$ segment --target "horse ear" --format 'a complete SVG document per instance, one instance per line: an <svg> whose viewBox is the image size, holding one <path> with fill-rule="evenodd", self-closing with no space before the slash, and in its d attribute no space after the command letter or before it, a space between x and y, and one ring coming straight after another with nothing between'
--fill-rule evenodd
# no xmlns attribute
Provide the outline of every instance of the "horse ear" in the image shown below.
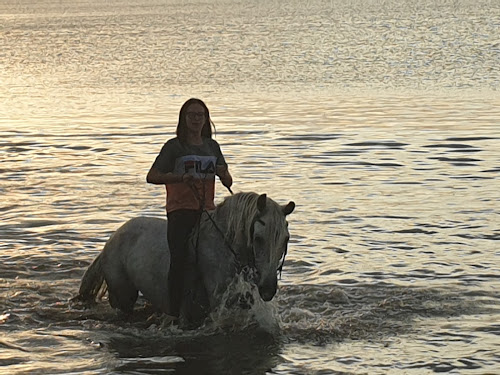
<svg viewBox="0 0 500 375"><path fill-rule="evenodd" d="M283 213L286 215L284 216L291 214L293 211L295 207L295 203L292 201L290 201L287 205L282 207Z"/></svg>
<svg viewBox="0 0 500 375"><path fill-rule="evenodd" d="M265 194L263 194L259 196L257 202L257 207L260 212L263 212L266 206L267 199L267 195Z"/></svg>

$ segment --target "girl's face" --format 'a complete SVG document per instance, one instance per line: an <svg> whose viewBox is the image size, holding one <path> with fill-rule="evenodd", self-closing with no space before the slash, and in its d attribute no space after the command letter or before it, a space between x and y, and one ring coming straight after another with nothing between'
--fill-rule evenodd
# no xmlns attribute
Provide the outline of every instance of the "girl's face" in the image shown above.
<svg viewBox="0 0 500 375"><path fill-rule="evenodd" d="M197 103L193 103L187 108L186 113L186 125L189 132L197 133L201 134L201 132L206 121L205 110L203 106Z"/></svg>

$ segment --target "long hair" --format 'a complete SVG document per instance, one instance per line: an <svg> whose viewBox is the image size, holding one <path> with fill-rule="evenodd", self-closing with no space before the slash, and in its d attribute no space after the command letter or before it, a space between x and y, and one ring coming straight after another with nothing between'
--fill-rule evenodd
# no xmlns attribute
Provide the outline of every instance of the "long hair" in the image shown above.
<svg viewBox="0 0 500 375"><path fill-rule="evenodd" d="M204 108L205 116L205 122L202 129L201 136L207 138L212 138L212 127L213 125L215 130L215 127L213 123L210 118L209 110L205 103L201 100L196 98L191 98L184 103L179 113L179 119L176 131L176 134L179 140L184 144L187 140L187 128L186 121L187 111L190 105L195 104L199 104Z"/></svg>

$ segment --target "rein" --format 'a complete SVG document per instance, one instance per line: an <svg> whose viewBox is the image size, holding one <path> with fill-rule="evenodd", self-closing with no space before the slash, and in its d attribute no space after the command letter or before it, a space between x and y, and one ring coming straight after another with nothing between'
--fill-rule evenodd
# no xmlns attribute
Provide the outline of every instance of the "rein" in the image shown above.
<svg viewBox="0 0 500 375"><path fill-rule="evenodd" d="M238 272L238 273L242 271L245 267L241 264L240 258L238 254L232 247L227 238L223 232L217 224L210 213L205 209L204 210L203 208L202 213L206 213L206 215L212 223L215 228L219 234L220 234L223 239L226 246L230 251L233 254ZM252 256L250 262L251 264L247 265L251 268L255 268L255 255L253 249L252 250L251 254Z"/></svg>
<svg viewBox="0 0 500 375"><path fill-rule="evenodd" d="M204 199L201 199L197 190L193 186L189 185L200 205L200 210L202 214L205 213L217 231L223 239L226 246L233 255L238 273L244 272L247 280L248 281L252 280L255 276L257 272L255 264L256 257L253 244L249 251L249 260L247 265L242 265L239 254L233 249L226 236L219 226L217 224L210 213L205 209ZM277 269L278 274L281 281L283 268L288 249L285 249L281 263ZM261 220L259 215L255 215L257 216L252 220L251 235L253 239L255 223L259 222L264 225L266 224ZM234 195L230 187L226 187L231 194ZM201 222L197 225L200 226Z"/></svg>
<svg viewBox="0 0 500 375"><path fill-rule="evenodd" d="M249 279L253 278L256 270L255 265L255 253L253 247L251 248L249 261L247 265L243 266L240 260L239 254L233 249L226 236L219 226L217 224L210 213L206 210L205 205L204 199L199 196L199 193L193 185L189 185L199 203L201 214L205 213L217 231L223 239L226 246L233 255L234 256L235 264L237 269L237 273L242 273L240 272L245 271L245 275L247 275ZM232 195L234 195L231 189L228 186L227 188ZM200 226L201 222L197 225Z"/></svg>
<svg viewBox="0 0 500 375"><path fill-rule="evenodd" d="M287 248L285 248L282 261L280 265L277 269L277 273L279 274L279 278L281 281L282 276L282 272L285 261L285 260L287 253Z"/></svg>

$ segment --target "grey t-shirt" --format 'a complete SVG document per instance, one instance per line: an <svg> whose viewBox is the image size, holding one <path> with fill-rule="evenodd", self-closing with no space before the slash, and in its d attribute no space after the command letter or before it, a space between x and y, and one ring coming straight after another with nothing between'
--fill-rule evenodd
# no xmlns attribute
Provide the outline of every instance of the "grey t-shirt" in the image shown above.
<svg viewBox="0 0 500 375"><path fill-rule="evenodd" d="M215 180L216 168L218 165L227 166L219 145L216 141L210 138L203 138L203 144L199 145L189 145L181 143L178 138L173 138L165 143L155 161L153 166L162 172L167 173L171 172L175 174L182 175L186 173L193 175L196 179L193 184L189 185L185 183L174 183L166 185L167 193L167 211L170 212L181 209L185 209L196 210L200 208L214 209L215 185Z"/></svg>
<svg viewBox="0 0 500 375"><path fill-rule="evenodd" d="M162 148L153 165L155 167L162 172L166 173L171 172L175 174L181 174L188 173L193 175L198 178L214 177L217 165L227 166L226 162L220 148L219 144L214 140L210 138L203 138L203 144L199 145L190 145L181 143L178 138L173 138L166 142Z"/></svg>

